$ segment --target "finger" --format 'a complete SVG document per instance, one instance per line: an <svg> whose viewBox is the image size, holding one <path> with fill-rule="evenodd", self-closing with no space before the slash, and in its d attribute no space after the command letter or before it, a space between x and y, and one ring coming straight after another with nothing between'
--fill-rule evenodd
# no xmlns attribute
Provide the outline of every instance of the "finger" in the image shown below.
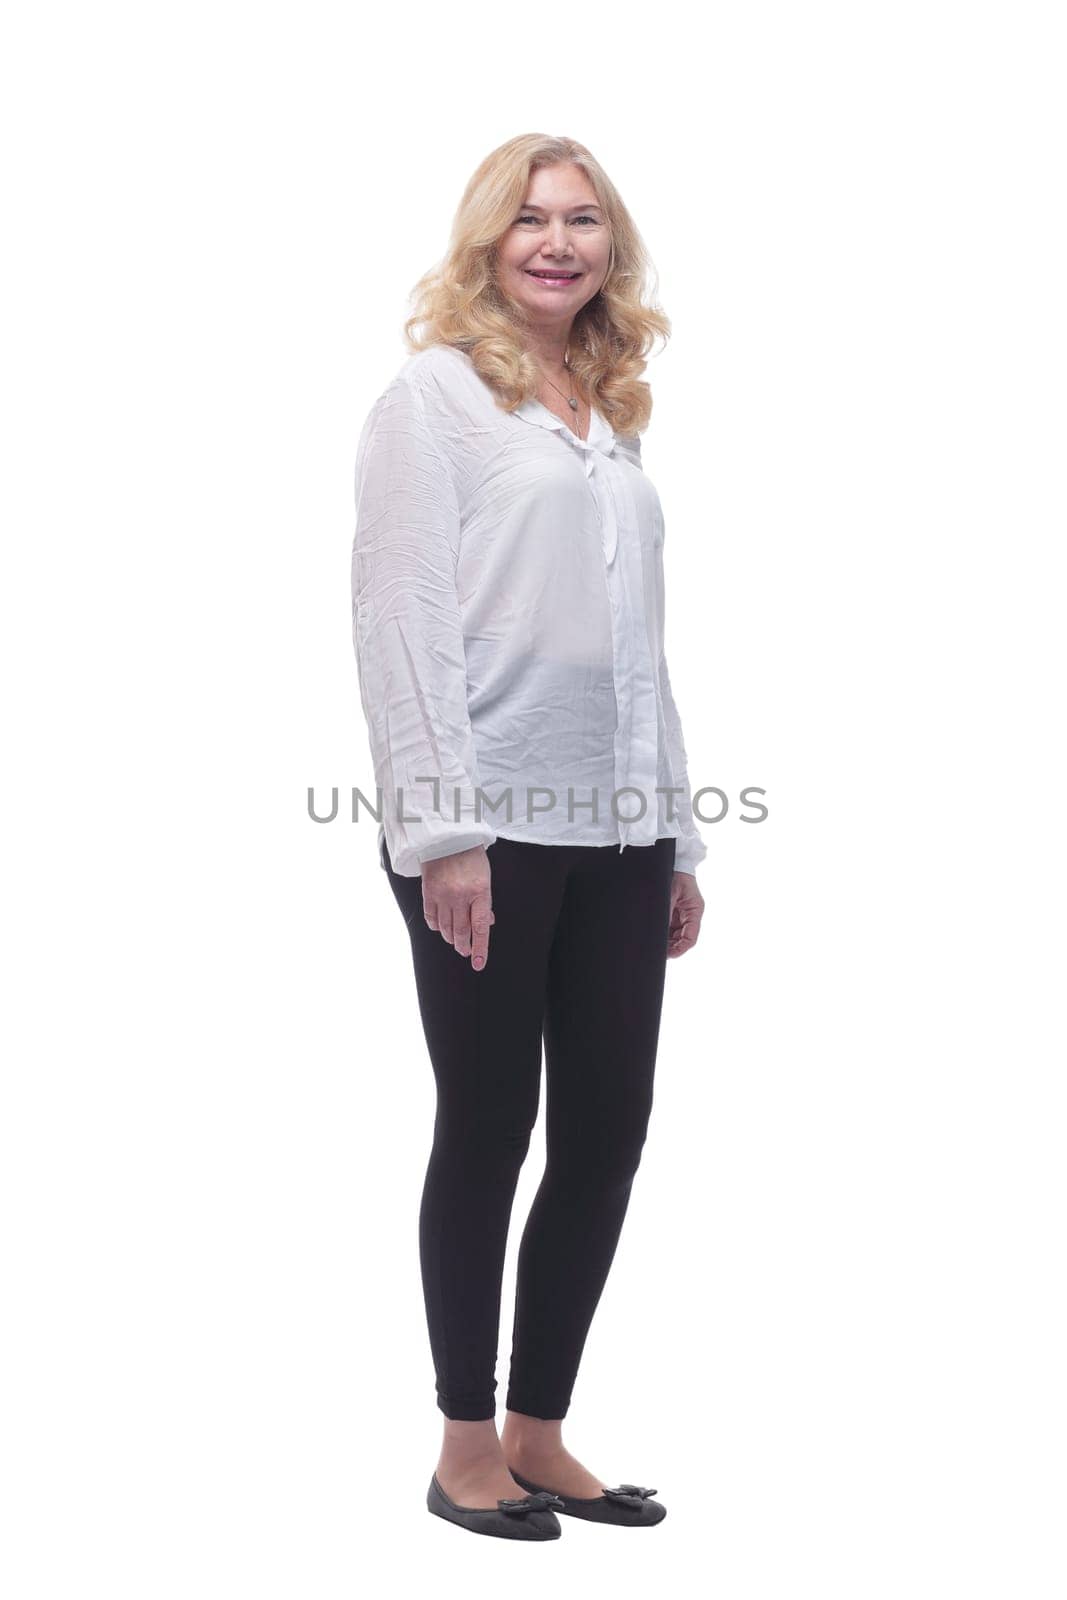
<svg viewBox="0 0 1067 1600"><path fill-rule="evenodd" d="M427 927L432 931L439 931L439 918L436 900L428 899L424 891L423 904L423 914Z"/></svg>
<svg viewBox="0 0 1067 1600"><path fill-rule="evenodd" d="M471 903L471 936L472 964L475 970L482 970L487 962L491 926L495 920L491 907L490 892L475 896Z"/></svg>
<svg viewBox="0 0 1067 1600"><path fill-rule="evenodd" d="M453 907L452 917L453 931L453 945L457 954L465 958L469 958L471 951L470 901L461 902Z"/></svg>
<svg viewBox="0 0 1067 1600"><path fill-rule="evenodd" d="M668 943L668 957L675 957L685 953L696 944L699 934L699 917L693 910L687 911L680 908L675 922L671 925Z"/></svg>
<svg viewBox="0 0 1067 1600"><path fill-rule="evenodd" d="M439 931L445 942L451 945L453 941L453 932L452 907L448 901L438 902L438 913Z"/></svg>

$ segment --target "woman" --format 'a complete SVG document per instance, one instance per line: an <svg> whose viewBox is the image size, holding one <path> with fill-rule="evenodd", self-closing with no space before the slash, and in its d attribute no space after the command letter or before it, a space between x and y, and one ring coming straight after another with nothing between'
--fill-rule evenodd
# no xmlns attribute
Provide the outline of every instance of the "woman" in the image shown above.
<svg viewBox="0 0 1067 1600"><path fill-rule="evenodd" d="M640 298L648 258L616 188L586 149L571 140L530 135L513 139L485 159L464 192L446 261L421 281L417 312L404 326L413 353L372 408L358 442L352 614L361 693L381 800L380 861L408 928L422 1022L437 1086L437 1117L420 1213L420 1260L444 1441L428 1495L429 1510L473 1531L530 1539L559 1536L557 1512L615 1524L650 1527L666 1513L653 1488L605 1484L566 1450L561 1436L584 1343L616 1249L649 1120L666 961L696 944L704 904L693 873L707 850L693 821L682 732L663 653L663 521L657 494L641 468L639 433L652 411L648 385L639 379L654 333L668 334L668 319ZM538 1112L543 1042L547 1077L547 1165L521 1239L506 1421L497 1436L494 1393L503 1267L512 1200Z"/></svg>

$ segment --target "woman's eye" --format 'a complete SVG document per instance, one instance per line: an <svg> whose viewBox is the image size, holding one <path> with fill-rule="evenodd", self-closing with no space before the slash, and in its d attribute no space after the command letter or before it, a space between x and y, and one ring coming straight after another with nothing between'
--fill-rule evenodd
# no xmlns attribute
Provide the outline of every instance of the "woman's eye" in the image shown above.
<svg viewBox="0 0 1067 1600"><path fill-rule="evenodd" d="M519 217L518 221L520 224L525 223L532 223L536 225L539 219L531 215L527 214ZM575 219L577 221L587 222L597 226L597 219L587 215L582 215Z"/></svg>

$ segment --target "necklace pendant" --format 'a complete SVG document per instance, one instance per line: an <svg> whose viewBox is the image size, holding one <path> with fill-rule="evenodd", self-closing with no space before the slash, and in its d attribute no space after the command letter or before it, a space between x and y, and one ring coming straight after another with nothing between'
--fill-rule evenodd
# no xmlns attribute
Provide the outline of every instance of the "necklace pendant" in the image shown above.
<svg viewBox="0 0 1067 1600"><path fill-rule="evenodd" d="M578 403L576 399L572 398L568 398L568 402L573 411L577 411L578 407Z"/></svg>

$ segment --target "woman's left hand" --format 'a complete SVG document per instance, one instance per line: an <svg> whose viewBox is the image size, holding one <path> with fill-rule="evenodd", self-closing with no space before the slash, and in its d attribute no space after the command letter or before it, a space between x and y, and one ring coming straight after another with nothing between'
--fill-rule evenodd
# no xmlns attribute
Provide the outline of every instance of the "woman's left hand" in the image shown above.
<svg viewBox="0 0 1067 1600"><path fill-rule="evenodd" d="M694 874L683 872L675 872L672 879L668 945L667 955L668 959L683 955L697 943L705 904Z"/></svg>

